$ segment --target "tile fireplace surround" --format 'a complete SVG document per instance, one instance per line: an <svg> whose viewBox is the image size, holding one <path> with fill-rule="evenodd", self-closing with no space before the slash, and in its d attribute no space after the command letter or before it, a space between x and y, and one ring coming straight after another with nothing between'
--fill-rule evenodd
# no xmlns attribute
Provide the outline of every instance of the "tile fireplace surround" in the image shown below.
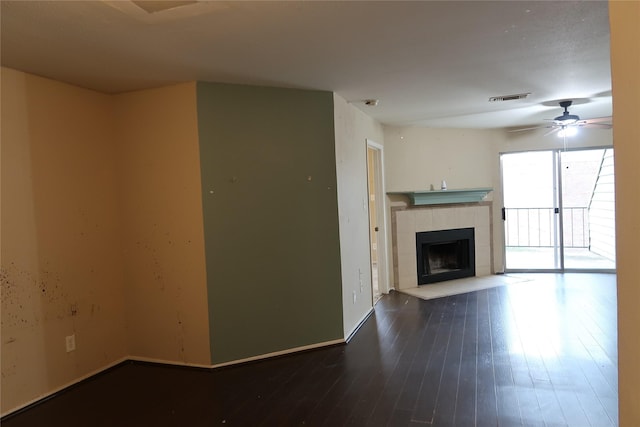
<svg viewBox="0 0 640 427"><path fill-rule="evenodd" d="M476 276L484 276L492 274L492 202L481 202L477 203L465 203L430 206L391 207L392 218L394 279L397 289L417 288L416 232L420 232L473 227L475 231L475 262Z"/></svg>

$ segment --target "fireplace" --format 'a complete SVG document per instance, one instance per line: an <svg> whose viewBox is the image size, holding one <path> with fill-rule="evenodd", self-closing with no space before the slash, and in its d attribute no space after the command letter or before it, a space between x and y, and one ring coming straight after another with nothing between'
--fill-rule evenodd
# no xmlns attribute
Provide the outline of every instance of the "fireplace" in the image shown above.
<svg viewBox="0 0 640 427"><path fill-rule="evenodd" d="M426 284L461 278L475 276L475 249L474 228L466 228L421 232L416 232L416 246L418 285Z"/></svg>

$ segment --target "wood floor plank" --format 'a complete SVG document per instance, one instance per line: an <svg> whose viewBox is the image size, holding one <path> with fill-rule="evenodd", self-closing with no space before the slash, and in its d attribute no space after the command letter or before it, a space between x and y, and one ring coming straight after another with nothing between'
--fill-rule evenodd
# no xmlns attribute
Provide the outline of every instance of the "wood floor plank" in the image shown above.
<svg viewBox="0 0 640 427"><path fill-rule="evenodd" d="M524 289L525 294L521 288L514 289L513 293L501 288L499 292L503 297L499 299L501 311L507 329L509 362L514 383L514 390L517 397L522 423L526 426L544 426L544 421L540 406L527 360L527 351L531 350L525 346L529 344L531 331L527 328L532 324L528 318L533 307L530 306L530 296L534 292L530 289Z"/></svg>
<svg viewBox="0 0 640 427"><path fill-rule="evenodd" d="M498 412L496 373L494 350L493 346L491 316L489 305L489 296L490 290L478 293L477 317L477 351L476 364L477 380L476 391L477 397L476 408L476 425L481 426L492 426L499 425Z"/></svg>
<svg viewBox="0 0 640 427"><path fill-rule="evenodd" d="M411 411L415 408L425 373L426 367L428 366L431 355L434 350L435 341L440 324L443 304L429 304L429 316L422 317L423 331L416 353L409 369L408 374L395 402L395 410L402 411Z"/></svg>
<svg viewBox="0 0 640 427"><path fill-rule="evenodd" d="M512 372L508 339L510 338L509 329L506 323L506 317L503 311L503 308L499 301L501 297L496 289L491 289L487 291L487 314L484 318L488 318L490 332L491 348L493 359L493 370L495 381L497 416L499 421L497 425L519 426L523 426L518 398Z"/></svg>
<svg viewBox="0 0 640 427"><path fill-rule="evenodd" d="M433 424L438 425L455 425L455 413L459 388L463 342L467 310L467 294L462 294L452 298L455 306L448 346L443 368L440 389L436 403L436 408L433 419Z"/></svg>
<svg viewBox="0 0 640 427"><path fill-rule="evenodd" d="M451 332L453 325L453 315L455 308L452 298L446 297L445 302L448 308L441 315L434 346L426 366L423 376L421 385L413 412L412 421L424 423L432 423L437 406L444 368Z"/></svg>

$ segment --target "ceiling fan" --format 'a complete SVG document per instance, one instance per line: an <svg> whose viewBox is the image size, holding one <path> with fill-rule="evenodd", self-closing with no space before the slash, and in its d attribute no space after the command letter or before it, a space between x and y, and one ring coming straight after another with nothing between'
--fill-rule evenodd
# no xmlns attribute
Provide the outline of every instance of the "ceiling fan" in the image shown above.
<svg viewBox="0 0 640 427"><path fill-rule="evenodd" d="M546 136L558 132L558 136L562 137L575 135L579 127L610 129L612 128L611 120L612 116L587 119L581 119L578 115L570 114L568 109L572 104L572 100L564 100L559 102L560 107L564 108L563 114L552 119L545 119L548 120L553 120L552 124L544 126L538 126L511 130L510 132L515 132L546 128L551 130L543 135Z"/></svg>

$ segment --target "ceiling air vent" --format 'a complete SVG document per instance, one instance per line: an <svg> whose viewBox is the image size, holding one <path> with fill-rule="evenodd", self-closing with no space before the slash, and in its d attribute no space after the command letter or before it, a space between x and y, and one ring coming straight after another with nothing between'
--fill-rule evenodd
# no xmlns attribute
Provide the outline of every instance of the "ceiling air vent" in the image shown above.
<svg viewBox="0 0 640 427"><path fill-rule="evenodd" d="M531 93L521 93L519 94L507 95L492 97L489 98L489 102L498 102L516 100L522 99L526 99Z"/></svg>

